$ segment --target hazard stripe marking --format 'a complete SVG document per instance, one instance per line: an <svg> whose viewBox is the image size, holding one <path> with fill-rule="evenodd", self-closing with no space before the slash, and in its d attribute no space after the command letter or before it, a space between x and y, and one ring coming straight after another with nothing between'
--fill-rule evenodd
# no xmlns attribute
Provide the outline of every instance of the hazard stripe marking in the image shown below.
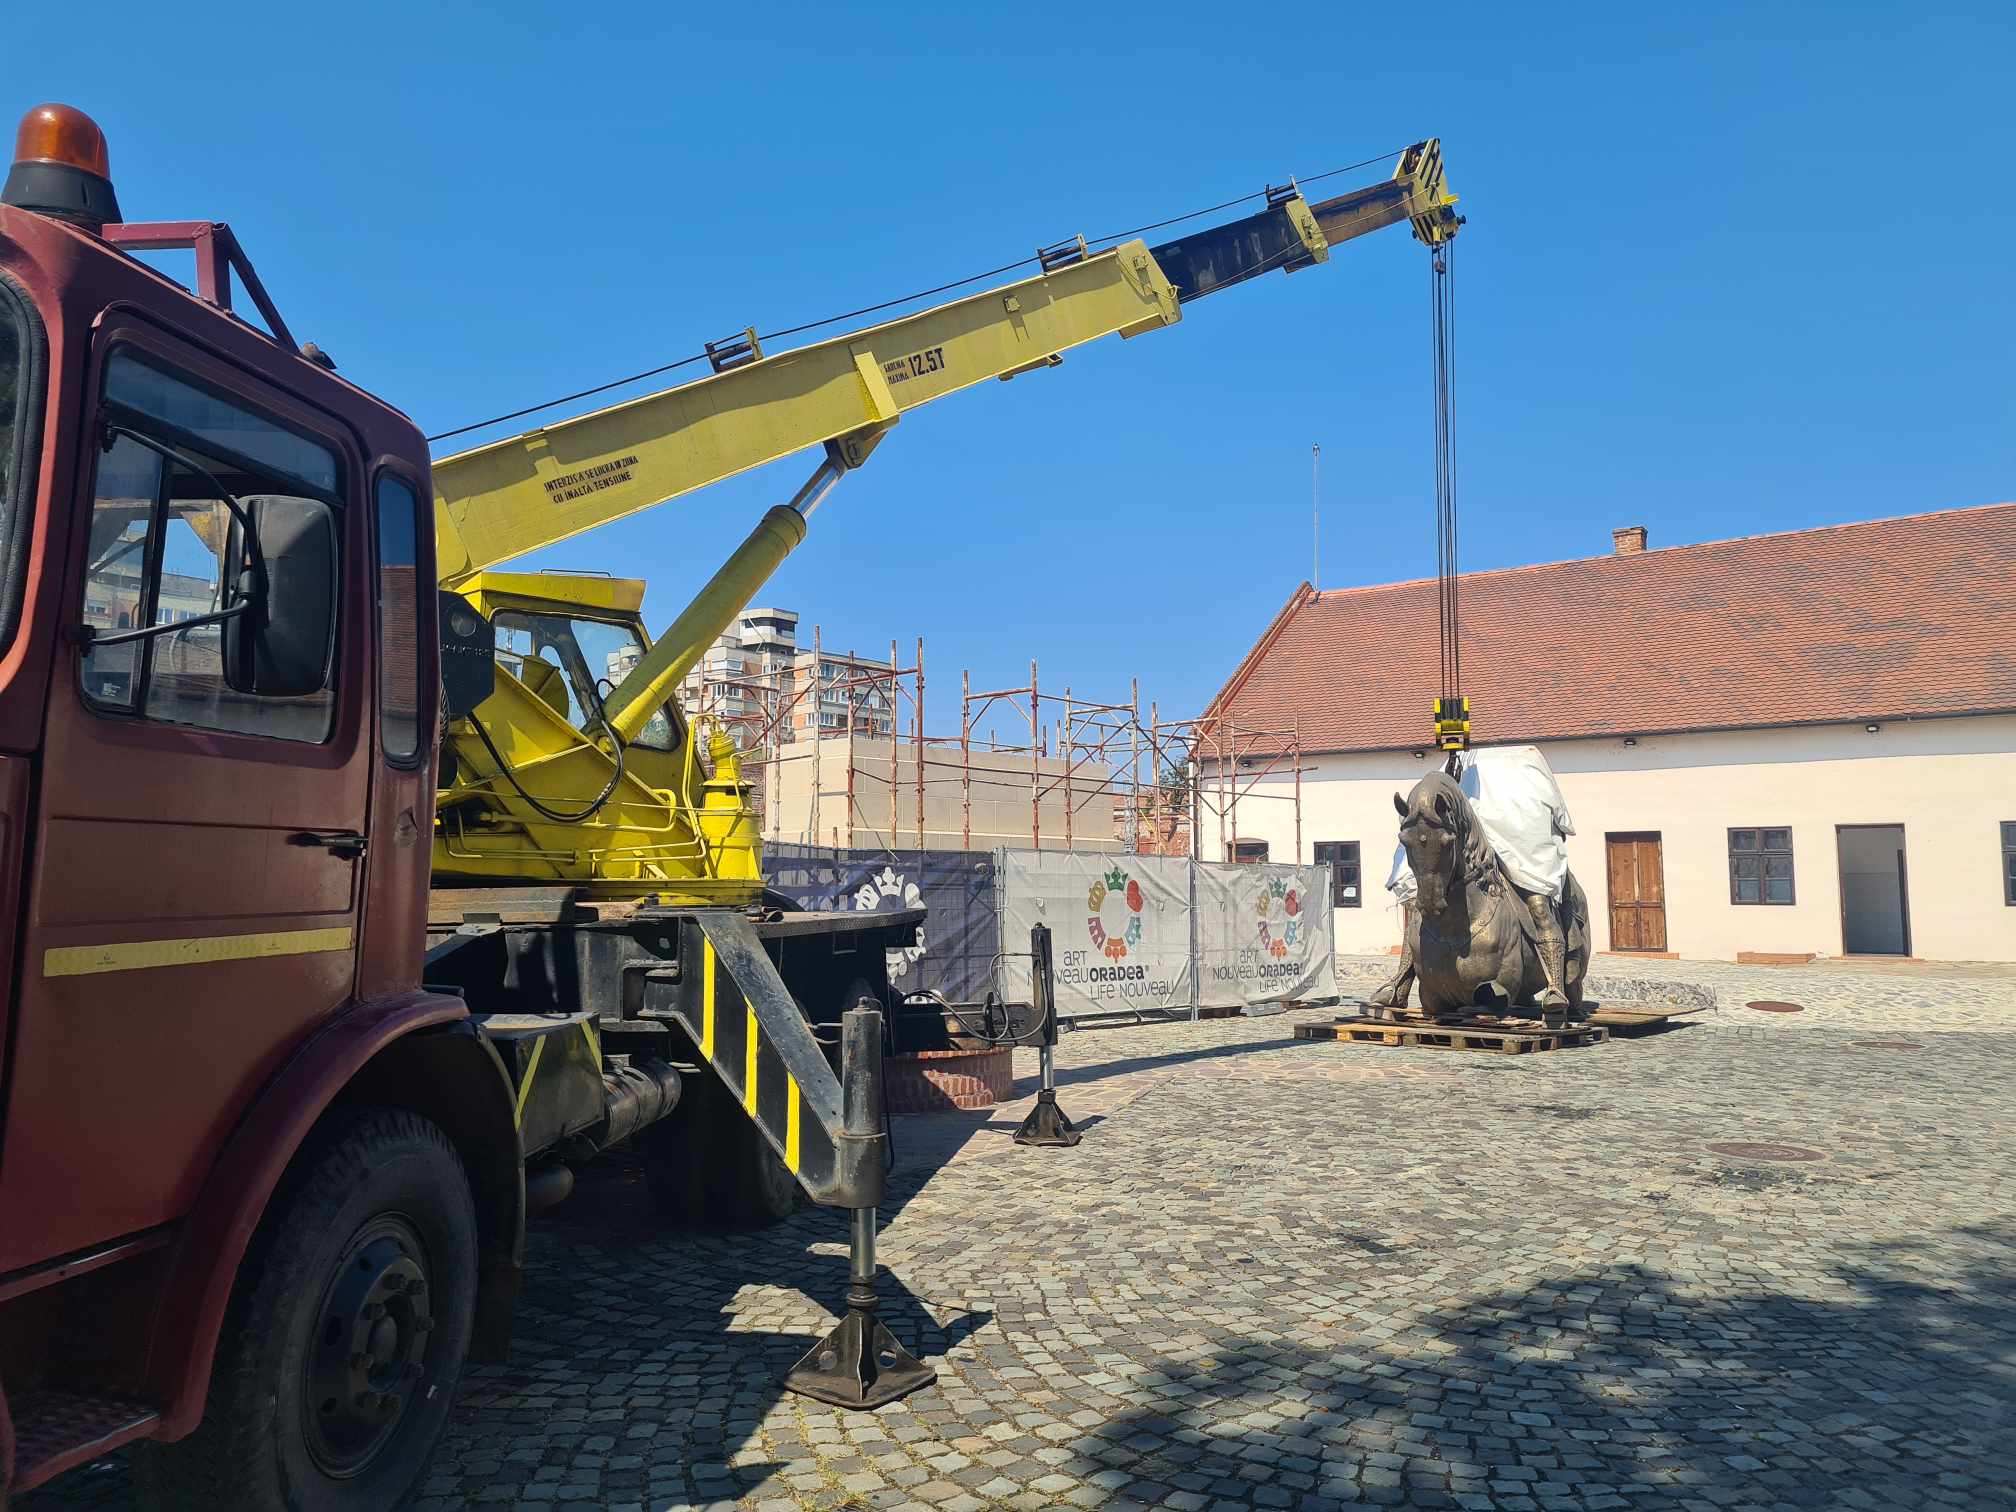
<svg viewBox="0 0 2016 1512"><path fill-rule="evenodd" d="M716 958L714 946L703 938L702 948L703 970L703 1022L700 1049L703 1058L711 1062L714 1055L716 991Z"/></svg>
<svg viewBox="0 0 2016 1512"><path fill-rule="evenodd" d="M534 1042L517 1095L515 1115L515 1123L521 1127L524 1113L535 1073L549 1037L541 1034Z"/></svg>

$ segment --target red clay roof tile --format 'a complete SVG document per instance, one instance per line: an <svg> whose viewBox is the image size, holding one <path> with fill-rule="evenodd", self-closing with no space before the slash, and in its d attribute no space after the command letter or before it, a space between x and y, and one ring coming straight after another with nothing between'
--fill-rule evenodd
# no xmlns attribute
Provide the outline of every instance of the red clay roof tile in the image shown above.
<svg viewBox="0 0 2016 1512"><path fill-rule="evenodd" d="M2016 711L2016 502L1892 519L1469 574L1461 579L1464 680L1479 744ZM1417 749L1429 741L1430 707L1439 689L1434 580L1296 594L1216 698L1209 712L1237 730L1299 730L1303 750ZM1241 751L1277 743L1238 736Z"/></svg>

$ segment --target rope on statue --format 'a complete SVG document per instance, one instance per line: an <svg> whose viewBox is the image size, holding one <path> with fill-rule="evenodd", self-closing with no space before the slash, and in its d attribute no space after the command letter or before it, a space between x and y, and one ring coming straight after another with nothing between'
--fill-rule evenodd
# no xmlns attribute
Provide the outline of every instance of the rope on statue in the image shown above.
<svg viewBox="0 0 2016 1512"><path fill-rule="evenodd" d="M1435 455L1438 591L1438 636L1440 647L1440 693L1432 713L1437 748L1448 753L1444 770L1456 777L1462 753L1470 747L1469 705L1462 689L1460 588L1454 435L1455 412L1453 390L1455 303L1452 242L1432 247L1432 335L1434 366Z"/></svg>

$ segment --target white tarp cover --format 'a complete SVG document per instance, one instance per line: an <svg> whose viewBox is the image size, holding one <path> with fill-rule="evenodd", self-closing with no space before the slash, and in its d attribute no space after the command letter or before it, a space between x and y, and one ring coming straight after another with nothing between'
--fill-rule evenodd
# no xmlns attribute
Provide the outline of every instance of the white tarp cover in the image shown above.
<svg viewBox="0 0 2016 1512"><path fill-rule="evenodd" d="M1202 1007L1215 1007L1330 998L1337 994L1331 868L1278 864L1199 864L1197 868L1197 928Z"/></svg>
<svg viewBox="0 0 2016 1512"><path fill-rule="evenodd" d="M1523 889L1559 898L1568 867L1564 838L1575 833L1564 797L1542 753L1533 746L1486 748L1466 754L1458 782L1476 810L1488 841L1500 856L1512 881ZM1401 850L1387 885L1402 903L1411 902L1417 886Z"/></svg>
<svg viewBox="0 0 2016 1512"><path fill-rule="evenodd" d="M1002 936L1001 994L1009 1001L1028 1001L1030 994L1029 938L1032 926L1041 922L1051 929L1058 1014L1063 1018L1143 1009L1187 1012L1191 1005L1189 862L1182 858L1053 850L1006 849L998 853L997 870Z"/></svg>

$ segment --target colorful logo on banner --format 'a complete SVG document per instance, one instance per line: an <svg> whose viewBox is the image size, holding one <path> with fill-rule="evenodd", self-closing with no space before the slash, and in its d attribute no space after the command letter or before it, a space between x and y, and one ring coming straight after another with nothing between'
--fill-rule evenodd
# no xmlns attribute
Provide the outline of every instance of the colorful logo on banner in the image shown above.
<svg viewBox="0 0 2016 1512"><path fill-rule="evenodd" d="M1299 940L1302 930L1302 901L1297 889L1278 878L1262 884L1256 900L1258 918L1258 945L1263 952L1277 959L1286 957Z"/></svg>
<svg viewBox="0 0 2016 1512"><path fill-rule="evenodd" d="M904 908L923 907L921 892L917 885L891 867L885 867L880 873L861 885L853 896L856 911L879 912L884 900L894 899ZM888 975L893 982L907 973L910 967L926 953L923 925L919 925L914 945L888 948L886 952Z"/></svg>
<svg viewBox="0 0 2016 1512"><path fill-rule="evenodd" d="M1142 937L1142 913L1144 902L1139 883L1117 865L1093 883L1088 895L1088 933L1093 945L1115 962L1123 960Z"/></svg>

